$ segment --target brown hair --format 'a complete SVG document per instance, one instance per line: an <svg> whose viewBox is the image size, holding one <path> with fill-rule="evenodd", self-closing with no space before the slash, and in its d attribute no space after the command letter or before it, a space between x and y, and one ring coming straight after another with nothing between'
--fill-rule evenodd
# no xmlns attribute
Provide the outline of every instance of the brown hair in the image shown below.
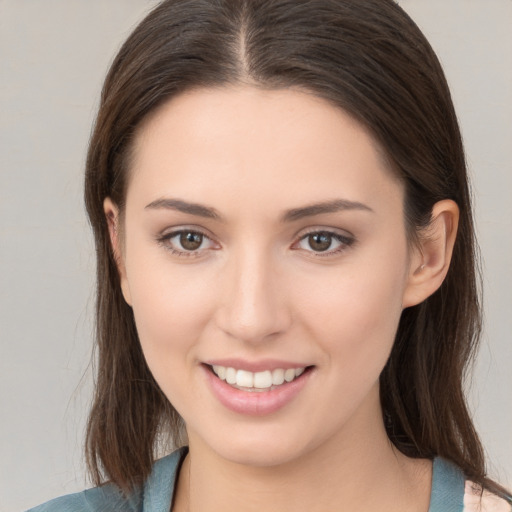
<svg viewBox="0 0 512 512"><path fill-rule="evenodd" d="M179 445L180 418L154 381L141 350L131 308L124 302L102 207L107 195L122 209L126 192L131 144L139 124L165 101L186 89L246 83L269 89L297 87L342 108L368 128L384 150L393 168L406 187L405 217L411 237L429 223L433 204L442 199L454 199L460 208L460 224L450 269L441 288L424 302L403 312L392 353L381 376L381 399L388 435L397 448L412 458L442 456L458 464L470 479L485 482L484 454L466 405L463 389L465 373L478 342L480 319L473 224L462 141L447 83L437 58L418 27L393 0L167 0L158 5L137 27L119 51L105 80L99 111L88 152L85 186L86 206L95 235L97 252L97 322L98 370L96 392L87 430L87 460L96 484L106 477L127 491L148 477L160 432L169 432Z"/></svg>

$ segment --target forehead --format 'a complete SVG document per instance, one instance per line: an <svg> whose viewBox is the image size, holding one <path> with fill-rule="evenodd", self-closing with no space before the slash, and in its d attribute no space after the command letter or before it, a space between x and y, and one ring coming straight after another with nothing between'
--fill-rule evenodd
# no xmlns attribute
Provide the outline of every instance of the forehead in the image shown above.
<svg viewBox="0 0 512 512"><path fill-rule="evenodd" d="M401 186L387 166L377 143L364 127L343 111L324 100L302 91L288 89L278 90L262 90L251 86L213 89L199 89L184 93L168 101L142 124L135 140L127 201L135 190L148 201L156 199L155 195L176 197L177 192L192 201L225 202L227 197L234 202L238 199L246 205L267 201L269 205L289 206L339 197L362 201L379 191L401 193Z"/></svg>

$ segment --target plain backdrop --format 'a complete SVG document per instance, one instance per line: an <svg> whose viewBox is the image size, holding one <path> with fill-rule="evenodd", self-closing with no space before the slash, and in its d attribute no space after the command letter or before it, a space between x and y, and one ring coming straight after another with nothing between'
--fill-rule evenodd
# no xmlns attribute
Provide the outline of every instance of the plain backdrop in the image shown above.
<svg viewBox="0 0 512 512"><path fill-rule="evenodd" d="M56 496L87 487L82 459L83 430L91 391L91 373L88 369L91 352L94 273L94 252L82 200L82 178L85 151L103 77L114 53L138 20L156 3L148 0L0 0L0 431L0 512L22 510ZM401 0L401 4L426 33L445 67L462 127L474 189L478 235L484 263L485 307L486 321L484 339L470 396L475 419L490 458L490 475L512 486L512 30L512 0Z"/></svg>

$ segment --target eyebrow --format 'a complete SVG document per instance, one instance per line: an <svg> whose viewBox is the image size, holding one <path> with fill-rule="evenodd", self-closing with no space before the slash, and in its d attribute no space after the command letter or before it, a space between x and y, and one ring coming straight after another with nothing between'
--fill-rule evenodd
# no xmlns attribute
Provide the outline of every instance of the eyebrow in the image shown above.
<svg viewBox="0 0 512 512"><path fill-rule="evenodd" d="M200 204L187 202L179 199L161 198L152 202L145 207L145 209L167 209L174 210L193 215L218 220L222 220L222 218L214 208L208 207Z"/></svg>
<svg viewBox="0 0 512 512"><path fill-rule="evenodd" d="M285 223L299 220L303 218L322 214L331 213L348 210L356 210L374 212L370 207L362 203L343 199L337 199L313 204L303 207L291 209L285 212L281 218L281 222ZM168 209L206 218L223 221L222 217L214 208L203 205L197 203L193 203L178 199L166 198L160 198L148 204L144 209Z"/></svg>
<svg viewBox="0 0 512 512"><path fill-rule="evenodd" d="M362 203L343 199L337 199L335 200L327 201L289 210L283 215L282 220L284 222L290 222L299 220L306 217L329 213L333 213L346 210L359 210L363 211L374 212L370 207Z"/></svg>

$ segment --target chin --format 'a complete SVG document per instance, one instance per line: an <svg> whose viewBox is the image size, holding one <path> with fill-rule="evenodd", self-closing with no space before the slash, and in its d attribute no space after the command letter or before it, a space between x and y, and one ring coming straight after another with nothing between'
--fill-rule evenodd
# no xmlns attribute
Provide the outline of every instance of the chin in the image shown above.
<svg viewBox="0 0 512 512"><path fill-rule="evenodd" d="M300 458L314 449L317 443L309 443L307 439L294 437L288 430L280 428L277 432L273 429L258 428L252 429L239 426L240 433L230 431L228 435L216 436L203 439L204 443L218 456L235 464L256 467L274 467L284 465ZM299 428L294 431L298 433Z"/></svg>
<svg viewBox="0 0 512 512"><path fill-rule="evenodd" d="M234 444L228 447L224 446L218 451L218 455L227 460L233 463L246 466L259 467L274 467L283 465L289 463L298 457L297 448L276 445L276 443L270 443L264 446L259 443L251 443L246 441L241 443Z"/></svg>

